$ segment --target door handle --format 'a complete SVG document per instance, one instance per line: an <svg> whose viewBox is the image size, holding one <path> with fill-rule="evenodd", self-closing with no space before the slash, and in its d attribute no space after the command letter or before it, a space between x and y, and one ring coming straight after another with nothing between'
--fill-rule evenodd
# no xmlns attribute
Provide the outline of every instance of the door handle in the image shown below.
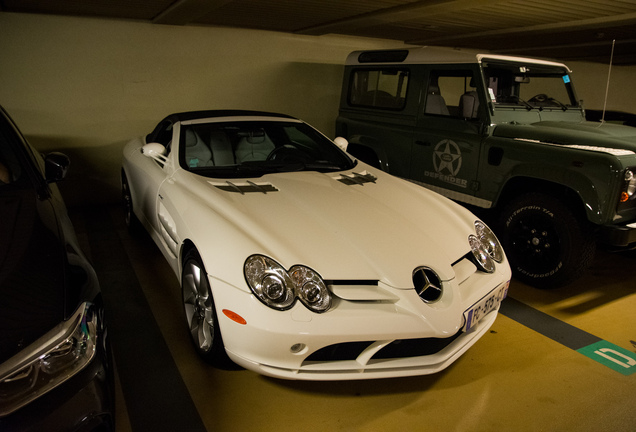
<svg viewBox="0 0 636 432"><path fill-rule="evenodd" d="M416 140L415 143L416 145L425 146L430 146L433 145L429 142L418 140Z"/></svg>

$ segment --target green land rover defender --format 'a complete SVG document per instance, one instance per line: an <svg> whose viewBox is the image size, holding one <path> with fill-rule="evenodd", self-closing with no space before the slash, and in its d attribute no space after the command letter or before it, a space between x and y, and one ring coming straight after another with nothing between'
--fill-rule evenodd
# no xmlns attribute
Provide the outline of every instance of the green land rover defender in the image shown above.
<svg viewBox="0 0 636 432"><path fill-rule="evenodd" d="M591 263L598 242L617 248L636 247L636 127L585 121L584 109L577 99L570 69L564 64L549 61L485 54L433 47L407 49L353 52L347 57L336 133L348 141L347 151L362 161L400 177L408 179L473 208L492 209L485 212L503 244L516 278L541 289L565 285L575 278Z"/></svg>

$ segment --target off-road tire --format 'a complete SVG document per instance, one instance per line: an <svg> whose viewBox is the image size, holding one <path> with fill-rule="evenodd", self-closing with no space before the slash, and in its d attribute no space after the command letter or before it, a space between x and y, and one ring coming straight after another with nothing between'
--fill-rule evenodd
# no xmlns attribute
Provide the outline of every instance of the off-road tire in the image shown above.
<svg viewBox="0 0 636 432"><path fill-rule="evenodd" d="M578 214L562 200L548 194L536 193L530 193L520 196L508 203L500 215L498 223L498 234L508 258L514 275L518 280L535 287L545 289L554 288L568 284L580 276L581 272L590 265L594 257L596 246L592 232L591 225L583 216Z"/></svg>

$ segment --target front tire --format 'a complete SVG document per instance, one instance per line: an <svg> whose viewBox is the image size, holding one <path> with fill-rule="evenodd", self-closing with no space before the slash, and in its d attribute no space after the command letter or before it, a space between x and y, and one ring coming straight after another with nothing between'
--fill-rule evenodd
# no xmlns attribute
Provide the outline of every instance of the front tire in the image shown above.
<svg viewBox="0 0 636 432"><path fill-rule="evenodd" d="M132 196L126 174L122 171L121 176L122 198L122 203L124 208L125 222L126 226L128 230L131 235L139 235L142 231L142 225L141 223L134 213L133 206Z"/></svg>
<svg viewBox="0 0 636 432"><path fill-rule="evenodd" d="M205 361L219 367L226 367L232 364L225 350L220 330L214 302L206 271L196 250L191 250L185 256L182 274L182 297L184 314L191 338L197 352Z"/></svg>
<svg viewBox="0 0 636 432"><path fill-rule="evenodd" d="M499 221L499 233L514 275L519 280L534 287L547 289L565 285L576 279L593 260L595 251L595 244L589 223L582 217L576 214L560 200L552 196L538 193L529 193L513 200L504 208Z"/></svg>

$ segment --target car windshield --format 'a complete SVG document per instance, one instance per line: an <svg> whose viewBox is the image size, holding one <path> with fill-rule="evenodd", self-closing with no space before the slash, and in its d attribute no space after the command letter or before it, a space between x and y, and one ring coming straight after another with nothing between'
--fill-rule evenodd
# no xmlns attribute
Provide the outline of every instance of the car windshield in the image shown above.
<svg viewBox="0 0 636 432"><path fill-rule="evenodd" d="M290 121L255 121L205 122L182 122L180 136L180 164L185 169L207 177L230 178L258 177L271 172L312 171L328 172L348 169L354 166L353 160L322 134L305 123Z"/></svg>
<svg viewBox="0 0 636 432"><path fill-rule="evenodd" d="M495 105L495 109L507 107L522 107L528 110L558 109L565 110L578 106L568 70L560 66L529 63L488 61L483 64L484 75L488 88L488 96Z"/></svg>

